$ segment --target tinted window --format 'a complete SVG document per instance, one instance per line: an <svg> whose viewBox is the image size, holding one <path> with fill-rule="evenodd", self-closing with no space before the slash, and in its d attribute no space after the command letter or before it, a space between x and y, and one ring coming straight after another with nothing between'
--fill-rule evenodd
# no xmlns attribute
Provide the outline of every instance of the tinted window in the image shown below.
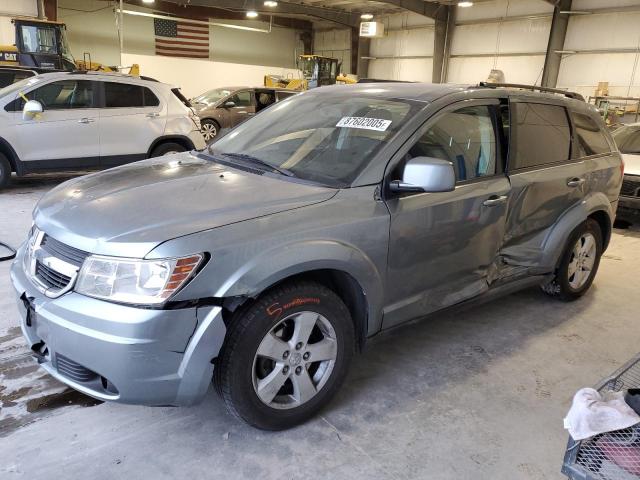
<svg viewBox="0 0 640 480"><path fill-rule="evenodd" d="M0 89L5 87L21 80L33 76L33 73L26 71L23 72L19 71L4 71L0 70Z"/></svg>
<svg viewBox="0 0 640 480"><path fill-rule="evenodd" d="M611 149L606 138L599 126L592 118L586 115L578 113L571 113L575 129L578 148L578 153L579 157L611 152Z"/></svg>
<svg viewBox="0 0 640 480"><path fill-rule="evenodd" d="M512 105L511 116L511 129L510 170L537 166L565 161L569 160L570 150L570 129L565 109L560 106L542 104L517 102Z"/></svg>
<svg viewBox="0 0 640 480"><path fill-rule="evenodd" d="M632 154L640 154L640 127L636 126L624 126L613 132L613 137L621 153Z"/></svg>
<svg viewBox="0 0 640 480"><path fill-rule="evenodd" d="M147 106L158 106L159 104L159 100L155 94L149 89L147 88L143 88L144 92L144 105Z"/></svg>
<svg viewBox="0 0 640 480"><path fill-rule="evenodd" d="M25 94L29 100L37 100L42 104L45 110L56 110L78 108L91 108L95 106L94 100L95 98L93 82L89 81L82 81L67 80L50 83ZM21 110L25 104L23 98L18 98L13 103L14 110Z"/></svg>
<svg viewBox="0 0 640 480"><path fill-rule="evenodd" d="M468 107L445 114L438 119L409 151L409 158L420 156L433 157L448 160L453 163L458 181L470 180L478 177L494 175L496 171L496 141L490 108L486 106Z"/></svg>
<svg viewBox="0 0 640 480"><path fill-rule="evenodd" d="M237 107L247 107L252 106L251 95L251 91L239 91L227 100L234 102Z"/></svg>
<svg viewBox="0 0 640 480"><path fill-rule="evenodd" d="M105 92L105 107L110 108L139 107L144 106L143 87L138 85L110 82L104 82Z"/></svg>
<svg viewBox="0 0 640 480"><path fill-rule="evenodd" d="M276 93L279 101L290 97L295 95L300 92L284 92L280 91Z"/></svg>

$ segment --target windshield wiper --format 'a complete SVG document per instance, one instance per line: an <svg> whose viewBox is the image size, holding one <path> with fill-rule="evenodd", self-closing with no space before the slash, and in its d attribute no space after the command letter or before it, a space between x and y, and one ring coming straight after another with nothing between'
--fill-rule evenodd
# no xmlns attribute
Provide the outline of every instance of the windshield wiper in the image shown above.
<svg viewBox="0 0 640 480"><path fill-rule="evenodd" d="M250 155L237 153L218 153L218 155L225 156L242 160L252 163L260 165L288 177L295 177L296 175L291 171L287 169L279 167L259 158ZM209 147L209 151L211 152Z"/></svg>

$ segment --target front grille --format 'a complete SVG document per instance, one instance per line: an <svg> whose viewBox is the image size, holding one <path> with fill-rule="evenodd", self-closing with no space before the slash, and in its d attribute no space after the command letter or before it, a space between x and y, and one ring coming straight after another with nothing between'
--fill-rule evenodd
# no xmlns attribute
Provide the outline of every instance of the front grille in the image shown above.
<svg viewBox="0 0 640 480"><path fill-rule="evenodd" d="M87 382L96 378L97 374L65 356L56 353L56 365L58 372L62 375L78 382Z"/></svg>
<svg viewBox="0 0 640 480"><path fill-rule="evenodd" d="M64 244L44 233L40 246L44 250L53 256L65 261L79 268L89 254L86 252Z"/></svg>
<svg viewBox="0 0 640 480"><path fill-rule="evenodd" d="M71 280L71 278L60 273L59 273L43 264L37 261L35 274L39 281L48 288L52 288L58 290L65 288Z"/></svg>

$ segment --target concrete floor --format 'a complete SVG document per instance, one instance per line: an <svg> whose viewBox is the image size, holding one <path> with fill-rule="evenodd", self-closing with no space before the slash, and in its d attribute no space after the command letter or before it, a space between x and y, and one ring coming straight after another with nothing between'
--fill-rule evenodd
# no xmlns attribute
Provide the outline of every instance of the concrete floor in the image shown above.
<svg viewBox="0 0 640 480"><path fill-rule="evenodd" d="M314 479L558 479L567 436L561 423L576 389L593 384L638 352L637 321L640 304L637 275L640 270L640 230L616 230L591 292L577 303L563 304L531 289L467 311L400 328L375 339L365 353L357 357L343 390L318 418L287 432L267 433L252 429L229 416L213 391L202 405L190 408L152 408L106 404L94 405L81 395L69 392L33 367L21 338L8 277L9 263L0 266L0 478L62 478L131 479L135 478ZM39 197L63 178L53 176L18 180L10 190L0 193L0 239L16 245L23 240L30 225L30 211Z"/></svg>

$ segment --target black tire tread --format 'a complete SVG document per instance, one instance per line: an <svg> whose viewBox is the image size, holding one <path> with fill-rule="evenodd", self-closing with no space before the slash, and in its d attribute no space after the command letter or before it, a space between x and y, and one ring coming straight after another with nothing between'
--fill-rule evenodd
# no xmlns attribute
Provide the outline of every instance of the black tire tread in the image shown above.
<svg viewBox="0 0 640 480"><path fill-rule="evenodd" d="M235 407L232 397L231 384L231 372L232 368L230 360L239 344L239 340L250 326L257 315L283 295L295 293L311 288L321 290L325 295L334 297L335 303L349 319L350 317L349 311L337 294L322 284L311 281L302 280L284 283L264 293L254 301L236 311L231 319L230 324L221 354L218 358L214 371L214 382L215 388L223 400L228 411L236 418L250 424L246 418L242 417Z"/></svg>

